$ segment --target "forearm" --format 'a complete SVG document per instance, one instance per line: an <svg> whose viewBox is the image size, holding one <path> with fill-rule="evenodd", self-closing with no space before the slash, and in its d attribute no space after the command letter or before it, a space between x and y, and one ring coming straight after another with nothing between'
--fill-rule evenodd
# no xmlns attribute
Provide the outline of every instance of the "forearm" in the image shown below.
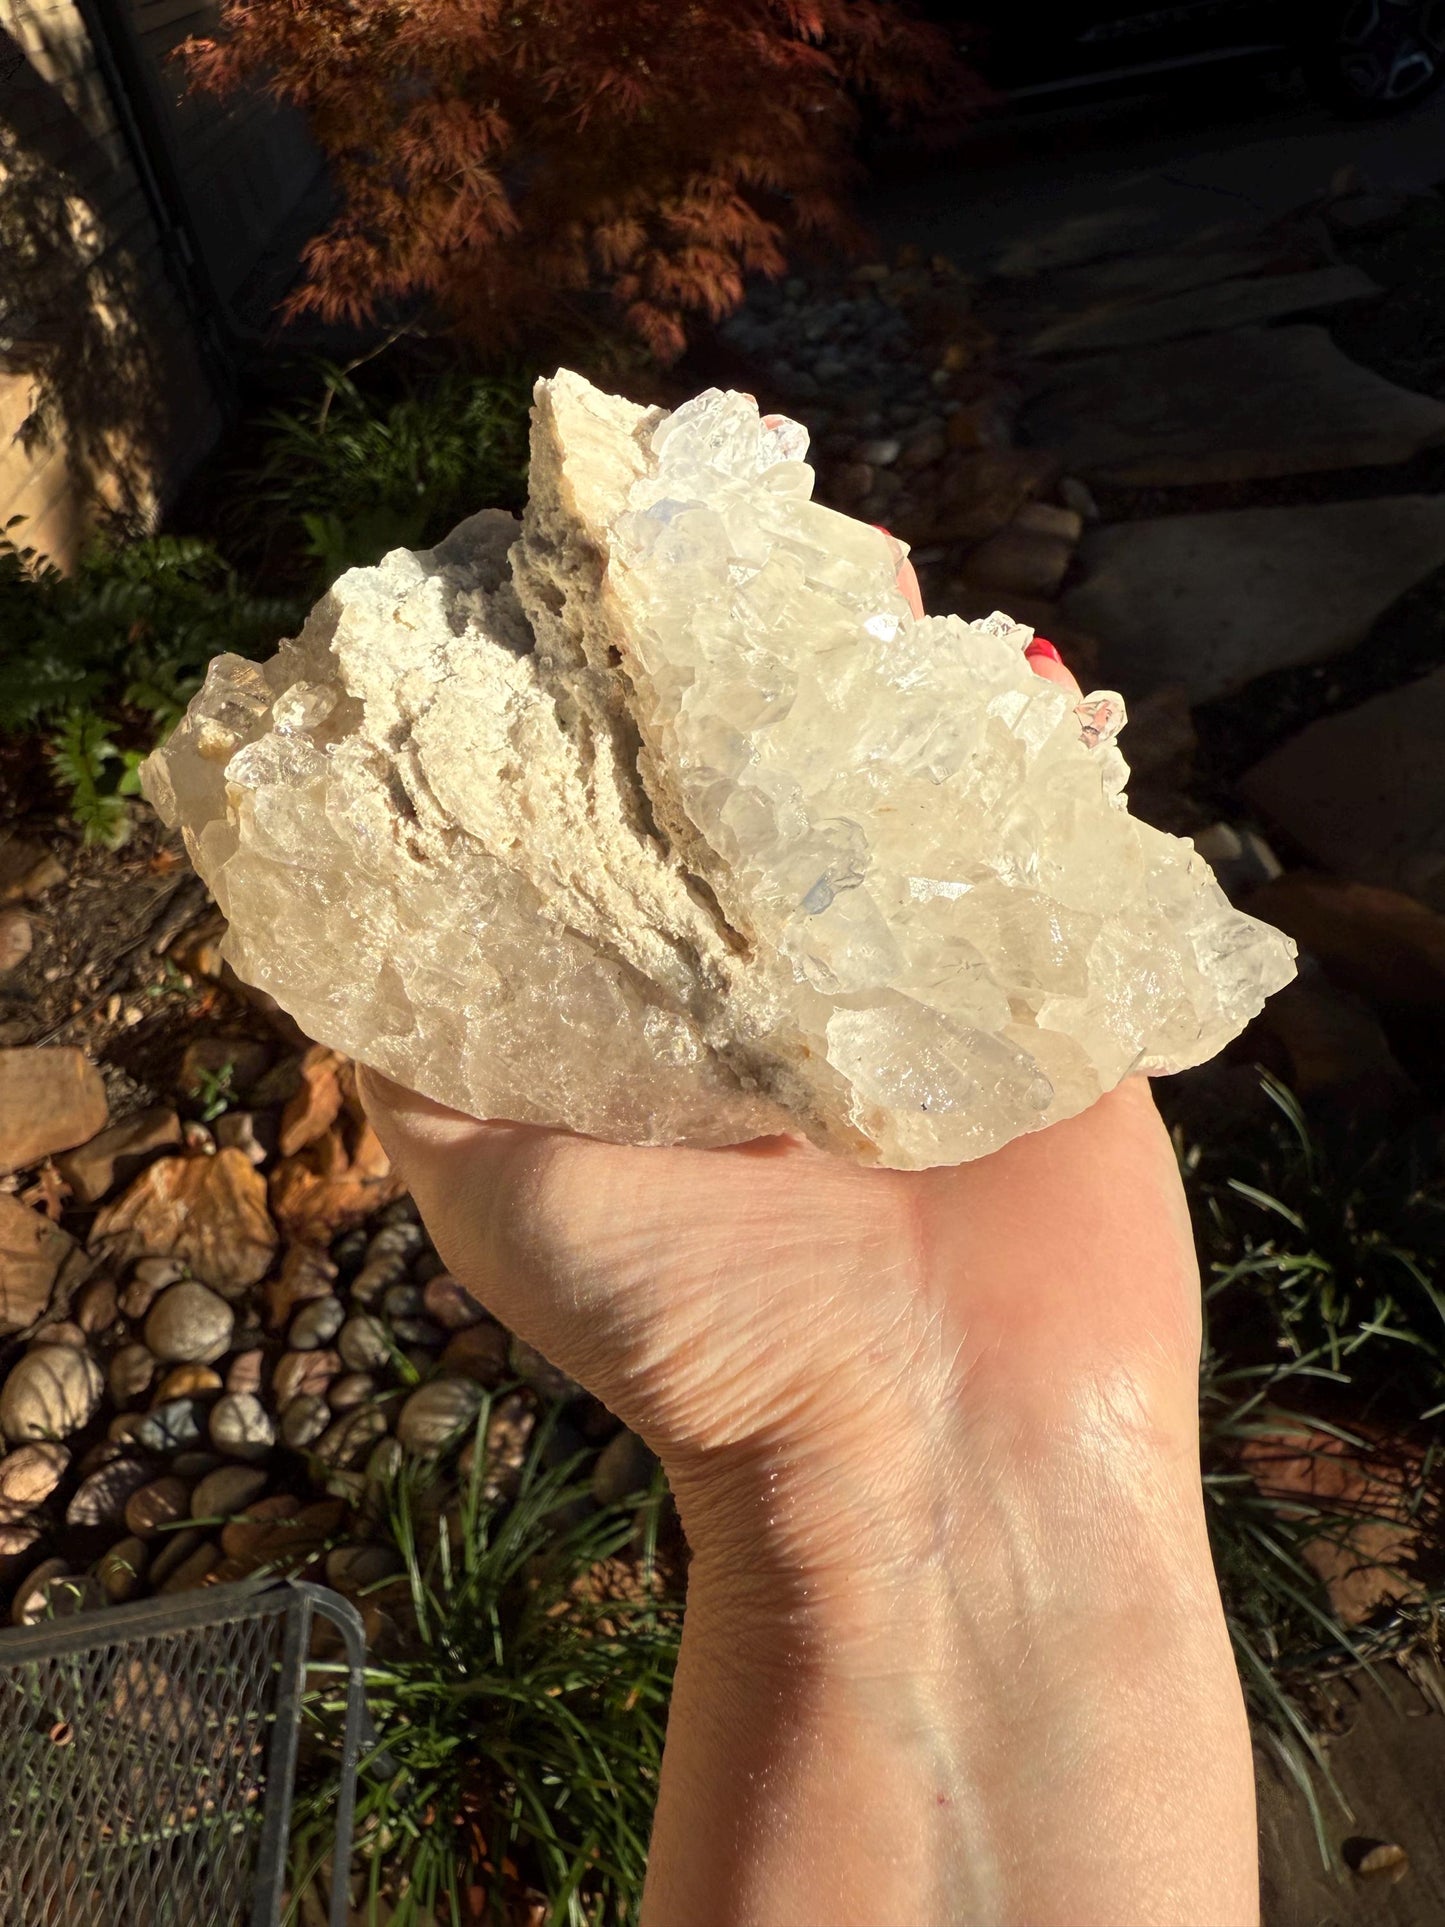
<svg viewBox="0 0 1445 1927"><path fill-rule="evenodd" d="M920 1558L909 1555L880 1579L862 1530L857 1584L846 1584L847 1543L835 1572L823 1577L749 1568L746 1553L726 1542L742 1515L695 1554L642 1927L1101 1927L1253 1927L1257 1920L1255 1803L1248 1734L1193 1485L1167 1474L1146 1494L1072 1476L1057 1505L1016 1504L1006 1486L957 1494L958 1516Z"/></svg>

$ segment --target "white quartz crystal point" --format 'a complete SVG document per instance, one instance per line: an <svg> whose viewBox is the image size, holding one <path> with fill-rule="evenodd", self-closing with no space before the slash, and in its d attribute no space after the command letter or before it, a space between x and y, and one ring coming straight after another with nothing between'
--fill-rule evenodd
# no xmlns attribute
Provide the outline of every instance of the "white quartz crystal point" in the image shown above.
<svg viewBox="0 0 1445 1927"><path fill-rule="evenodd" d="M522 524L492 511L470 518L433 550L346 572L268 664L218 657L183 722L143 769L144 792L185 841L230 924L224 950L240 977L270 992L310 1034L470 1114L547 1123L622 1142L716 1145L787 1129L857 1160L908 1169L966 1160L1085 1107L1131 1072L1169 1073L1209 1059L1294 975L1292 941L1233 909L1193 846L1129 817L1117 693L1073 697L1033 674L1021 651L1031 633L1008 619L914 618L896 586L891 548L879 532L812 502L805 430L714 389L671 413L619 401L565 370L536 386L529 504Z"/></svg>

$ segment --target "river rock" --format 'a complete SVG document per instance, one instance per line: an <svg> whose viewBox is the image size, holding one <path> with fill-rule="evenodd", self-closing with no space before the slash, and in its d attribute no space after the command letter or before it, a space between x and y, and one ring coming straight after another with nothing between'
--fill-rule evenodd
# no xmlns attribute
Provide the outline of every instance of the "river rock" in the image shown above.
<svg viewBox="0 0 1445 1927"><path fill-rule="evenodd" d="M488 1316L486 1310L450 1273L441 1272L429 1278L422 1289L423 1310L446 1331L457 1332L482 1323Z"/></svg>
<svg viewBox="0 0 1445 1927"><path fill-rule="evenodd" d="M392 1485L401 1472L406 1462L404 1450L395 1438L390 1436L379 1439L367 1458L364 1475L366 1485L375 1498Z"/></svg>
<svg viewBox="0 0 1445 1927"><path fill-rule="evenodd" d="M536 1423L535 1401L525 1392L514 1392L499 1398L489 1412L485 1432L481 1485L481 1498L491 1503L511 1496L517 1491ZM465 1479L473 1478L476 1441L474 1437L464 1444L458 1462L458 1473Z"/></svg>
<svg viewBox="0 0 1445 1927"><path fill-rule="evenodd" d="M392 1333L411 1358L414 1348L424 1353L439 1350L446 1342L448 1334L431 1320L424 1317L401 1316L391 1320ZM429 1369L429 1359L422 1368Z"/></svg>
<svg viewBox="0 0 1445 1927"><path fill-rule="evenodd" d="M611 1439L598 1456L591 1474L590 1489L595 1502L602 1507L617 1505L638 1494L647 1492L658 1462L655 1455L640 1438L624 1427Z"/></svg>
<svg viewBox="0 0 1445 1927"><path fill-rule="evenodd" d="M268 1474L263 1468L240 1465L223 1465L202 1478L191 1495L191 1515L196 1519L226 1518L241 1512L262 1496L268 1481Z"/></svg>
<svg viewBox="0 0 1445 1927"><path fill-rule="evenodd" d="M183 1480L167 1475L150 1481L136 1489L127 1500L124 1510L124 1520L129 1531L139 1537L148 1539L189 1516L189 1491Z"/></svg>
<svg viewBox="0 0 1445 1927"><path fill-rule="evenodd" d="M118 1317L118 1294L115 1282L110 1276L102 1275L89 1279L77 1293L73 1306L76 1321L84 1332L90 1336L109 1330Z"/></svg>
<svg viewBox="0 0 1445 1927"><path fill-rule="evenodd" d="M289 1401L281 1415L280 1432L282 1440L294 1450L304 1450L318 1440L328 1429L332 1421L332 1411L325 1398L314 1395L302 1394Z"/></svg>
<svg viewBox="0 0 1445 1927"><path fill-rule="evenodd" d="M235 1320L233 1309L222 1297L197 1281L187 1280L170 1286L155 1302L145 1322L146 1344L158 1358L171 1362L193 1362L207 1365L222 1357L230 1346Z"/></svg>
<svg viewBox="0 0 1445 1927"><path fill-rule="evenodd" d="M333 1282L337 1275L337 1266L326 1253L304 1243L294 1243L287 1249L276 1277L268 1281L264 1289L268 1321L273 1330L282 1330L287 1326L300 1306L308 1302L333 1295Z"/></svg>
<svg viewBox="0 0 1445 1927"><path fill-rule="evenodd" d="M0 1177L22 1169L58 1152L69 1150L95 1136L106 1124L108 1109L104 1083L81 1049L67 1046L0 1049Z"/></svg>
<svg viewBox="0 0 1445 1927"><path fill-rule="evenodd" d="M386 1365L391 1360L391 1344L385 1323L373 1315L362 1313L348 1318L340 1329L337 1340L337 1349L344 1364L354 1371L374 1371Z"/></svg>
<svg viewBox="0 0 1445 1927"><path fill-rule="evenodd" d="M338 1352L329 1350L287 1352L278 1360L273 1376L273 1391L278 1408L283 1410L292 1399L300 1395L324 1395L330 1382L342 1370L342 1360Z"/></svg>
<svg viewBox="0 0 1445 1927"><path fill-rule="evenodd" d="M482 1395L479 1387L471 1380L458 1377L436 1379L414 1391L403 1404L396 1425L396 1436L406 1450L424 1456L438 1452L474 1421L480 1408Z"/></svg>
<svg viewBox="0 0 1445 1927"><path fill-rule="evenodd" d="M234 1353L228 1364L224 1381L225 1390L229 1392L257 1395L261 1392L265 1378L266 1352L258 1347Z"/></svg>
<svg viewBox="0 0 1445 1927"><path fill-rule="evenodd" d="M568 1401L583 1394L584 1388L568 1374L545 1358L542 1353L513 1334L509 1343L509 1358L513 1373L546 1400Z"/></svg>
<svg viewBox="0 0 1445 1927"><path fill-rule="evenodd" d="M375 1443L388 1429L385 1414L375 1407L369 1406L359 1408L340 1417L316 1443L314 1450L317 1457L330 1467L344 1469L352 1467L369 1454Z"/></svg>
<svg viewBox="0 0 1445 1927"><path fill-rule="evenodd" d="M111 1396L117 1405L124 1406L139 1398L147 1391L155 1376L157 1362L147 1346L138 1342L123 1346L113 1354L109 1364L108 1377Z"/></svg>
<svg viewBox="0 0 1445 1927"><path fill-rule="evenodd" d="M220 1562L222 1557L219 1547L207 1541L187 1550L185 1556L175 1562L171 1569L156 1580L156 1588L159 1593L169 1595L194 1589L203 1584Z"/></svg>
<svg viewBox="0 0 1445 1927"><path fill-rule="evenodd" d="M32 1625L52 1616L60 1617L74 1611L77 1603L74 1596L83 1583L77 1579L64 1559L55 1556L38 1564L17 1589L11 1601L11 1622L16 1626Z"/></svg>
<svg viewBox="0 0 1445 1927"><path fill-rule="evenodd" d="M315 1350L325 1346L340 1332L346 1320L346 1312L340 1300L333 1295L314 1299L303 1305L292 1319L287 1335L288 1345L294 1350Z"/></svg>
<svg viewBox="0 0 1445 1927"><path fill-rule="evenodd" d="M155 1407L130 1432L131 1440L142 1449L160 1454L171 1454L195 1445L205 1434L209 1414L206 1402L193 1398L179 1398Z"/></svg>
<svg viewBox="0 0 1445 1927"><path fill-rule="evenodd" d="M11 1524L19 1523L51 1496L70 1465L70 1453L63 1447L47 1442L18 1447L0 1459L0 1521Z"/></svg>
<svg viewBox="0 0 1445 1927"><path fill-rule="evenodd" d="M225 1394L212 1406L209 1423L209 1435L217 1450L237 1459L252 1461L267 1457L275 1442L275 1429L272 1419L257 1397L240 1394Z"/></svg>
<svg viewBox="0 0 1445 1927"><path fill-rule="evenodd" d="M0 1431L14 1443L66 1439L87 1424L100 1403L105 1383L97 1363L88 1353L54 1345L26 1353L12 1366L0 1395Z"/></svg>
<svg viewBox="0 0 1445 1927"><path fill-rule="evenodd" d="M29 1341L29 1349L49 1345L59 1345L78 1350L87 1349L88 1336L79 1325L69 1320L58 1320L42 1325Z"/></svg>
<svg viewBox="0 0 1445 1927"><path fill-rule="evenodd" d="M344 1593L353 1594L397 1574L402 1568L401 1558L394 1548L380 1545L351 1545L333 1548L326 1556L325 1571L327 1584Z"/></svg>
<svg viewBox="0 0 1445 1927"><path fill-rule="evenodd" d="M0 1584L7 1584L23 1570L35 1548L45 1536L45 1529L41 1523L33 1519L11 1524L0 1522Z"/></svg>
<svg viewBox="0 0 1445 1927"><path fill-rule="evenodd" d="M112 1604L124 1603L136 1595L145 1579L149 1561L148 1550L144 1541L134 1534L123 1539L105 1553L97 1563L96 1576L107 1601Z"/></svg>
<svg viewBox="0 0 1445 1927"><path fill-rule="evenodd" d="M166 1582L204 1543L201 1534L192 1527L166 1535L163 1542L157 1546L152 1556L148 1576L149 1581L154 1591L164 1590Z"/></svg>
<svg viewBox="0 0 1445 1927"><path fill-rule="evenodd" d="M222 1390L223 1382L219 1374L208 1366L191 1363L176 1366L165 1375L154 1396L154 1403L159 1406L183 1398L203 1398Z"/></svg>
<svg viewBox="0 0 1445 1927"><path fill-rule="evenodd" d="M117 1184L129 1181L152 1153L179 1145L182 1127L175 1111L168 1107L156 1107L139 1112L104 1130L84 1144L57 1159L57 1170L71 1189L75 1204L86 1207L99 1203Z"/></svg>
<svg viewBox="0 0 1445 1927"><path fill-rule="evenodd" d="M141 1459L120 1457L102 1466L83 1479L69 1502L65 1516L67 1524L76 1527L118 1526L122 1523L128 1500L154 1477L153 1468Z"/></svg>
<svg viewBox="0 0 1445 1927"><path fill-rule="evenodd" d="M439 1360L441 1370L448 1375L466 1377L485 1387L496 1386L511 1375L508 1334L502 1326L487 1320L452 1334Z"/></svg>
<svg viewBox="0 0 1445 1927"><path fill-rule="evenodd" d="M410 1318L423 1314L424 1300L421 1288L409 1280L401 1280L388 1287L382 1298L382 1312L390 1320Z"/></svg>
<svg viewBox="0 0 1445 1927"><path fill-rule="evenodd" d="M378 1389L377 1379L370 1373L346 1373L333 1381L326 1390L326 1398L332 1410L339 1413L354 1409L374 1397Z"/></svg>
<svg viewBox="0 0 1445 1927"><path fill-rule="evenodd" d="M144 1258L136 1264L131 1277L119 1296L119 1309L128 1319L137 1320L145 1317L161 1291L185 1276L186 1266L182 1261L170 1258Z"/></svg>

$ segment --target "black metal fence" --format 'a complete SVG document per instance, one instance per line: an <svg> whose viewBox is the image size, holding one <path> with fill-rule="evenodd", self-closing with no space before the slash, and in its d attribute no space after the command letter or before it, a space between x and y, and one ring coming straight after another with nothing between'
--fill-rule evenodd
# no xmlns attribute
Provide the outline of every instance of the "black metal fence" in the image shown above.
<svg viewBox="0 0 1445 1927"><path fill-rule="evenodd" d="M305 1669L315 1615L329 1619L342 1634L350 1670L341 1794L336 1811L332 1927L345 1923L355 1776L364 1723L362 1626L354 1607L325 1588L295 1582L258 1588L245 1582L63 1618L0 1634L0 1922L5 1927L275 1927L281 1916Z"/></svg>

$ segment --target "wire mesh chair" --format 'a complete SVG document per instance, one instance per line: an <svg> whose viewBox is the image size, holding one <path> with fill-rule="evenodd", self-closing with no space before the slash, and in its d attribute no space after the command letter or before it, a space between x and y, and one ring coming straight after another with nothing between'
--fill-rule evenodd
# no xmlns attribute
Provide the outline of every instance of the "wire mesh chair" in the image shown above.
<svg viewBox="0 0 1445 1927"><path fill-rule="evenodd" d="M357 1763L365 1726L363 1622L351 1603L320 1585L252 1581L79 1614L0 1634L0 1922L6 1927L275 1927L281 1917L305 1671L315 1616L329 1620L342 1635L349 1672L340 1793L335 1816L334 1866L349 1865ZM344 1927L348 1914L347 1881L333 1881L330 1927Z"/></svg>

